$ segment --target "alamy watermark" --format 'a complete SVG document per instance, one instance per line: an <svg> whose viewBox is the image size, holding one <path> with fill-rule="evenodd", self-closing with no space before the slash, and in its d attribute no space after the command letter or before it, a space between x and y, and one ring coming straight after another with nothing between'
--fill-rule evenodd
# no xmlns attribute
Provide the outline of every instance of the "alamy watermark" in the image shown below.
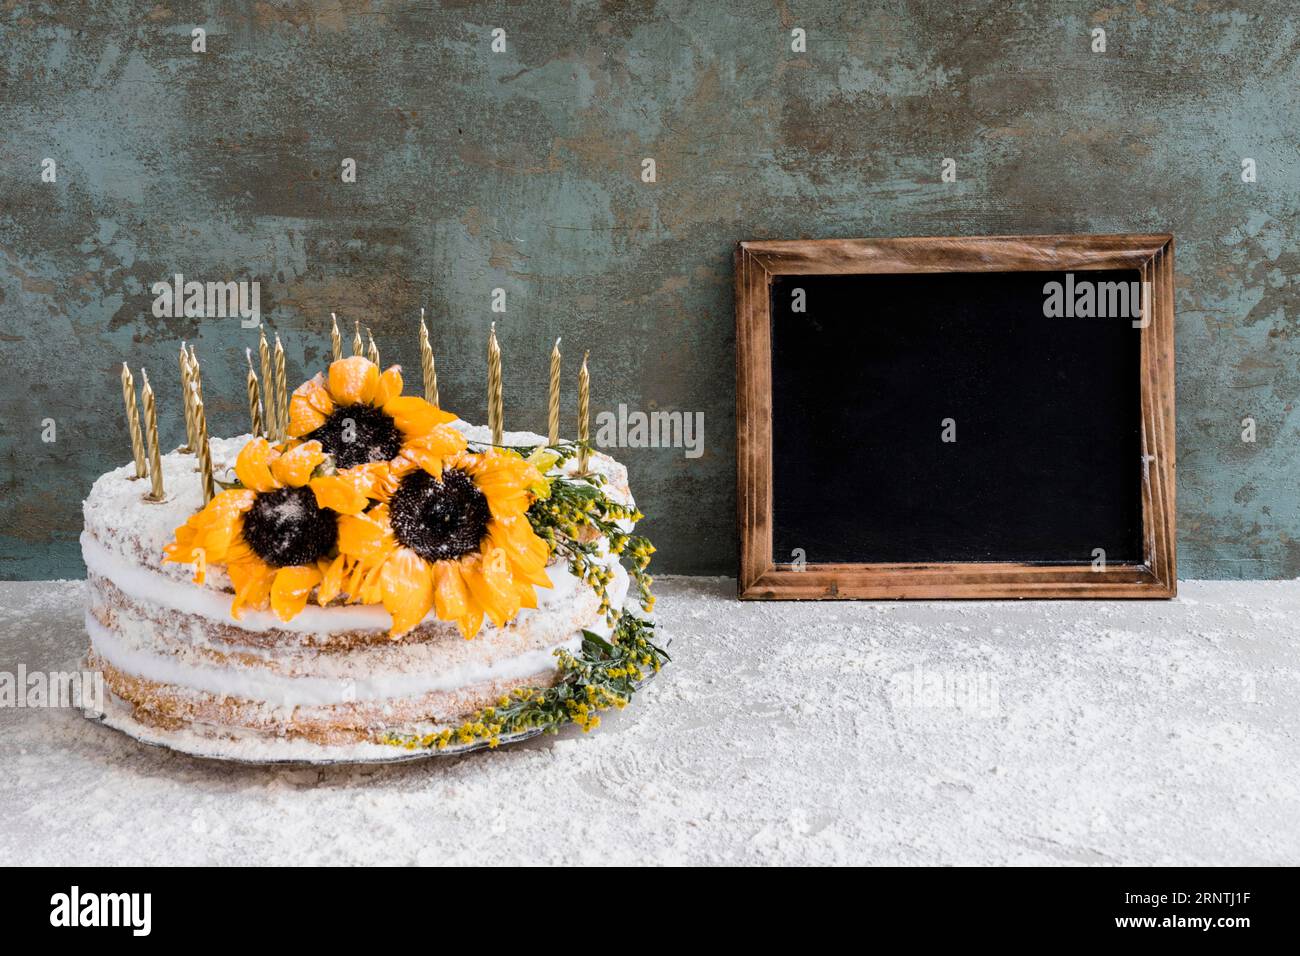
<svg viewBox="0 0 1300 956"><path fill-rule="evenodd" d="M971 716L989 718L999 716L1000 704L998 682L994 673L963 669L935 669L916 664L910 670L894 673L889 680L889 697L894 707L901 709L945 709L956 710Z"/></svg>
<svg viewBox="0 0 1300 956"><path fill-rule="evenodd" d="M25 665L19 663L16 672L0 671L0 708L78 708L91 717L103 714L104 696L104 682L102 673L97 671L28 671Z"/></svg>
<svg viewBox="0 0 1300 956"><path fill-rule="evenodd" d="M1147 281L1111 282L1097 282L1086 278L1076 280L1074 273L1067 273L1065 282L1049 281L1043 287L1044 300L1043 315L1049 318L1131 318L1133 328L1144 328L1150 323L1146 303L1150 303L1151 283Z"/></svg>
<svg viewBox="0 0 1300 956"><path fill-rule="evenodd" d="M68 893L57 893L50 897L50 925L54 927L115 927L130 928L134 937L148 936L151 931L151 913L152 895L148 892L97 893L81 891L80 886L72 885Z"/></svg>
<svg viewBox="0 0 1300 956"><path fill-rule="evenodd" d="M704 412L655 411L648 413L637 410L630 410L626 404L619 404L616 411L604 411L597 414L595 444L601 448L683 448L686 459L698 459L703 453L704 431Z"/></svg>
<svg viewBox="0 0 1300 956"><path fill-rule="evenodd" d="M170 281L161 281L153 283L151 290L155 297L152 308L153 316L160 318L211 318L240 317L242 328L254 328L261 322L259 282L245 280L218 282L212 281L186 280L183 274L176 273Z"/></svg>

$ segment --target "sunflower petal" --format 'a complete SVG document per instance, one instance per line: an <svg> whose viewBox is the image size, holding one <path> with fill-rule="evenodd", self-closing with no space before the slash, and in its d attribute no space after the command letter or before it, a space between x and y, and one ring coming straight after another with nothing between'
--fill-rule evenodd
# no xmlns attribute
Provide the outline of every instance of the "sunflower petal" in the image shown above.
<svg viewBox="0 0 1300 956"><path fill-rule="evenodd" d="M246 542L242 539L242 535L238 535L230 544L224 555L224 561L228 564L252 560L259 557Z"/></svg>
<svg viewBox="0 0 1300 956"><path fill-rule="evenodd" d="M380 375L377 388L372 401L373 405L382 408L392 399L400 396L403 386L403 382L400 365L392 365Z"/></svg>
<svg viewBox="0 0 1300 956"><path fill-rule="evenodd" d="M282 486L299 487L307 484L313 471L326 459L320 441L312 440L299 444L270 462L270 470L273 478Z"/></svg>
<svg viewBox="0 0 1300 956"><path fill-rule="evenodd" d="M462 574L473 598L496 627L502 627L519 612L519 599L513 583L506 557L500 549L493 548L485 555L471 555L461 559Z"/></svg>
<svg viewBox="0 0 1300 956"><path fill-rule="evenodd" d="M372 565L362 580L357 593L357 599L362 603L371 605L382 603L381 577L385 562L380 562Z"/></svg>
<svg viewBox="0 0 1300 956"><path fill-rule="evenodd" d="M545 569L549 556L549 551L544 541L535 534L525 517L491 521L488 527L488 538L492 545L503 550L510 559L513 574L533 585L550 588L552 584Z"/></svg>
<svg viewBox="0 0 1300 956"><path fill-rule="evenodd" d="M192 517L185 524L176 528L173 541L164 546L163 562L186 563L190 560L187 556L192 552L197 533Z"/></svg>
<svg viewBox="0 0 1300 956"><path fill-rule="evenodd" d="M434 563L434 573L435 606L438 618L445 621L458 621L468 613L470 597L460 572L459 562L445 560Z"/></svg>
<svg viewBox="0 0 1300 956"><path fill-rule="evenodd" d="M253 504L257 493L249 489L231 489L219 493L201 510L189 518L185 524L176 530L175 540L164 548L164 561L187 564L194 560L193 548L204 548L207 563L228 561L228 552L237 540L242 527L242 516Z"/></svg>
<svg viewBox="0 0 1300 956"><path fill-rule="evenodd" d="M517 595L521 608L535 609L538 607L536 593L533 586L530 582L520 579L516 579L514 583Z"/></svg>
<svg viewBox="0 0 1300 956"><path fill-rule="evenodd" d="M456 420L456 416L452 413L444 411L417 396L398 396L388 401L383 407L383 411L392 417L398 429L409 438L426 434L436 427Z"/></svg>
<svg viewBox="0 0 1300 956"><path fill-rule="evenodd" d="M418 467L439 478L447 460L460 455L467 446L464 436L457 430L445 424L436 426L424 435L407 439L397 460L399 468L404 463Z"/></svg>
<svg viewBox="0 0 1300 956"><path fill-rule="evenodd" d="M517 615L520 609L520 601L509 559L502 549L490 546L485 552L482 566L484 582L491 588L498 598L497 606L502 615L500 620L493 619L495 624L502 626Z"/></svg>
<svg viewBox="0 0 1300 956"><path fill-rule="evenodd" d="M352 356L332 363L329 369L329 392L336 405L348 406L360 403L368 404L372 402L378 386L379 378L378 368L364 356Z"/></svg>
<svg viewBox="0 0 1300 956"><path fill-rule="evenodd" d="M473 639L481 629L484 616L482 609L473 608L468 611L466 615L456 621L459 629L466 640Z"/></svg>
<svg viewBox="0 0 1300 956"><path fill-rule="evenodd" d="M311 480L309 485L314 494L319 507L330 509L342 515L355 515L363 512L369 502L365 489L370 486L363 475L339 474L319 477Z"/></svg>
<svg viewBox="0 0 1300 956"><path fill-rule="evenodd" d="M243 512L233 510L228 515L224 513L217 515L213 523L206 527L196 539L195 546L205 548L207 561L218 563L231 560L237 544L241 538L243 527Z"/></svg>
<svg viewBox="0 0 1300 956"><path fill-rule="evenodd" d="M348 596L348 603L360 603L361 599L360 595L365 573L370 566L360 561L350 563L350 570L345 589Z"/></svg>
<svg viewBox="0 0 1300 956"><path fill-rule="evenodd" d="M413 551L407 548L399 548L385 561L379 580L383 603L393 620L390 636L396 638L406 633L422 621L435 605L432 570L427 562Z"/></svg>
<svg viewBox="0 0 1300 956"><path fill-rule="evenodd" d="M299 613L305 606L313 588L322 580L322 574L316 566L301 565L282 567L276 572L271 586L270 599L271 606L276 615L283 621L288 621Z"/></svg>
<svg viewBox="0 0 1300 956"><path fill-rule="evenodd" d="M239 618L244 607L265 608L269 600L272 583L276 575L276 570L260 558L254 557L248 560L232 562L227 565L227 570L236 593L230 611L234 617Z"/></svg>
<svg viewBox="0 0 1300 956"><path fill-rule="evenodd" d="M489 527L500 535L504 545L509 547L516 562L544 566L549 559L550 551L546 541L536 534L526 516L522 516L493 521Z"/></svg>
<svg viewBox="0 0 1300 956"><path fill-rule="evenodd" d="M469 469L473 474L476 486L486 495L492 515L498 519L524 515L531 503L530 486L542 478L536 469L517 455L490 450L481 454L464 457L471 460Z"/></svg>
<svg viewBox="0 0 1300 956"><path fill-rule="evenodd" d="M323 606L327 605L339 595L342 589L343 578L346 572L346 557L340 554L331 561L323 561L322 577L317 594L317 603Z"/></svg>
<svg viewBox="0 0 1300 956"><path fill-rule="evenodd" d="M338 523L338 547L340 552L355 560L366 562L371 562L382 558L397 547L386 505L379 505L367 513L341 516Z"/></svg>
<svg viewBox="0 0 1300 956"><path fill-rule="evenodd" d="M322 426L335 409L335 404L326 387L323 377L319 373L310 380L302 384L294 391L290 401L290 420L287 432L289 437L295 438L309 433Z"/></svg>
<svg viewBox="0 0 1300 956"><path fill-rule="evenodd" d="M257 437L245 444L238 455L235 467L236 475L245 488L258 492L270 492L282 486L272 474L269 464L279 453L272 448L265 438Z"/></svg>
<svg viewBox="0 0 1300 956"><path fill-rule="evenodd" d="M388 462L374 462L358 466L357 470L370 479L369 487L365 490L368 496L380 502L387 502L400 486L400 480L406 472L400 472Z"/></svg>

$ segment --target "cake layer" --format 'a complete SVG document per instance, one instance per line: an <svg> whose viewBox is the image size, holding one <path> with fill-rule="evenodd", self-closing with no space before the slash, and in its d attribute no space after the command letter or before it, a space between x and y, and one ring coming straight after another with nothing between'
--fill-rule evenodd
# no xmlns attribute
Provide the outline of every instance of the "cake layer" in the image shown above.
<svg viewBox="0 0 1300 956"><path fill-rule="evenodd" d="M131 563L120 553L112 552L87 531L80 537L89 579L107 582L134 604L170 610L187 622L197 621L227 642L258 646L341 645L379 641L392 643L387 634L392 620L383 606L334 604L324 607L311 603L289 621L283 621L269 610L244 609L238 618L231 617L231 590L214 585L215 568L209 568L206 583L200 587L188 579L177 581L163 573L160 568ZM555 560L546 568L552 587L536 589L537 609L524 609L501 630L515 632L548 626L552 619L562 620L568 628L594 618L599 602L589 588L570 573L564 563ZM460 636L455 624L430 616L401 640L415 644L438 636ZM479 637L498 630L486 621Z"/></svg>
<svg viewBox="0 0 1300 956"><path fill-rule="evenodd" d="M323 744L383 743L389 733L420 735L461 724L465 719L517 688L552 686L556 673L553 666L531 675L476 683L451 690L429 692L418 696L380 701L357 701L326 706L304 705L277 708L264 702L201 691L185 686L155 681L121 670L93 651L88 658L88 666L102 673L108 690L131 708L131 717L142 724L165 730L188 730L197 735L217 739L236 739L253 735Z"/></svg>
<svg viewBox="0 0 1300 956"><path fill-rule="evenodd" d="M558 613L537 619L527 629L489 629L468 641L456 631L430 630L422 641L390 640L386 631L372 631L370 640L349 645L294 644L259 647L225 641L212 622L134 603L109 582L91 578L86 623L95 650L125 671L170 683L184 684L211 691L267 700L278 705L338 702L346 692L354 698L379 699L455 687L480 680L536 672L551 663L555 648L575 645L583 628L607 637L609 626L584 599L566 619ZM612 600L621 601L628 587L627 575L618 567L609 589Z"/></svg>

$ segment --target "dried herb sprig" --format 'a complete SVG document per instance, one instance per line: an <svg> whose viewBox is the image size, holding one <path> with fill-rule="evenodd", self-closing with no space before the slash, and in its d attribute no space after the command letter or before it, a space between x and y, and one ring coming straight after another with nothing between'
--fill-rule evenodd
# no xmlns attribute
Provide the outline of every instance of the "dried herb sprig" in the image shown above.
<svg viewBox="0 0 1300 956"><path fill-rule="evenodd" d="M387 734L383 742L408 749L442 749L485 742L494 749L502 736L534 730L555 734L565 723L574 722L586 732L600 725L599 713L611 707L623 709L642 682L669 660L668 654L650 640L654 624L631 614L622 615L609 641L585 629L581 645L576 654L557 649L559 681L549 688L522 688L500 698L496 706L481 710L458 727L424 735Z"/></svg>
<svg viewBox="0 0 1300 956"><path fill-rule="evenodd" d="M613 606L607 589L615 576L605 553L605 548L623 564L634 582L638 601L646 613L653 610L652 577L647 570L655 548L647 538L627 530L620 522L634 523L644 517L639 511L616 501L609 495L604 475L592 472L584 475L548 475L549 487L530 507L528 516L534 530L547 544L551 551L567 559L570 571L593 588L601 601L600 610L611 625L618 619L622 609ZM549 449L550 453L569 452L556 463L561 463L577 451L571 447L566 449Z"/></svg>

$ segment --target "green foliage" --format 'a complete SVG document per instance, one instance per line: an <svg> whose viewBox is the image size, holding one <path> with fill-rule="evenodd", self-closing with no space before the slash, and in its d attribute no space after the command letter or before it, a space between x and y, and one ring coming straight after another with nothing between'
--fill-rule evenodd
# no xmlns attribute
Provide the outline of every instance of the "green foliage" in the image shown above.
<svg viewBox="0 0 1300 956"><path fill-rule="evenodd" d="M600 610L613 625L621 610L612 606L608 592L614 573L602 552L603 545L623 563L633 582L639 602L646 612L653 611L654 599L650 590L653 579L646 571L655 549L648 539L627 530L620 522L626 522L628 526L644 517L639 511L614 501L606 490L604 477L596 472L583 475L549 475L549 494L536 500L527 514L534 530L545 541L552 552L567 558L570 571L593 588L601 600Z"/></svg>
<svg viewBox="0 0 1300 956"><path fill-rule="evenodd" d="M409 749L439 749L485 742L491 747L497 746L501 736L536 730L553 734L570 721L589 731L600 724L599 712L612 707L620 709L626 705L640 684L669 660L667 653L650 640L654 624L630 614L623 614L609 642L587 630L577 654L558 649L558 681L549 688L523 688L500 698L496 706L482 710L456 728L423 735L388 735L383 742Z"/></svg>

